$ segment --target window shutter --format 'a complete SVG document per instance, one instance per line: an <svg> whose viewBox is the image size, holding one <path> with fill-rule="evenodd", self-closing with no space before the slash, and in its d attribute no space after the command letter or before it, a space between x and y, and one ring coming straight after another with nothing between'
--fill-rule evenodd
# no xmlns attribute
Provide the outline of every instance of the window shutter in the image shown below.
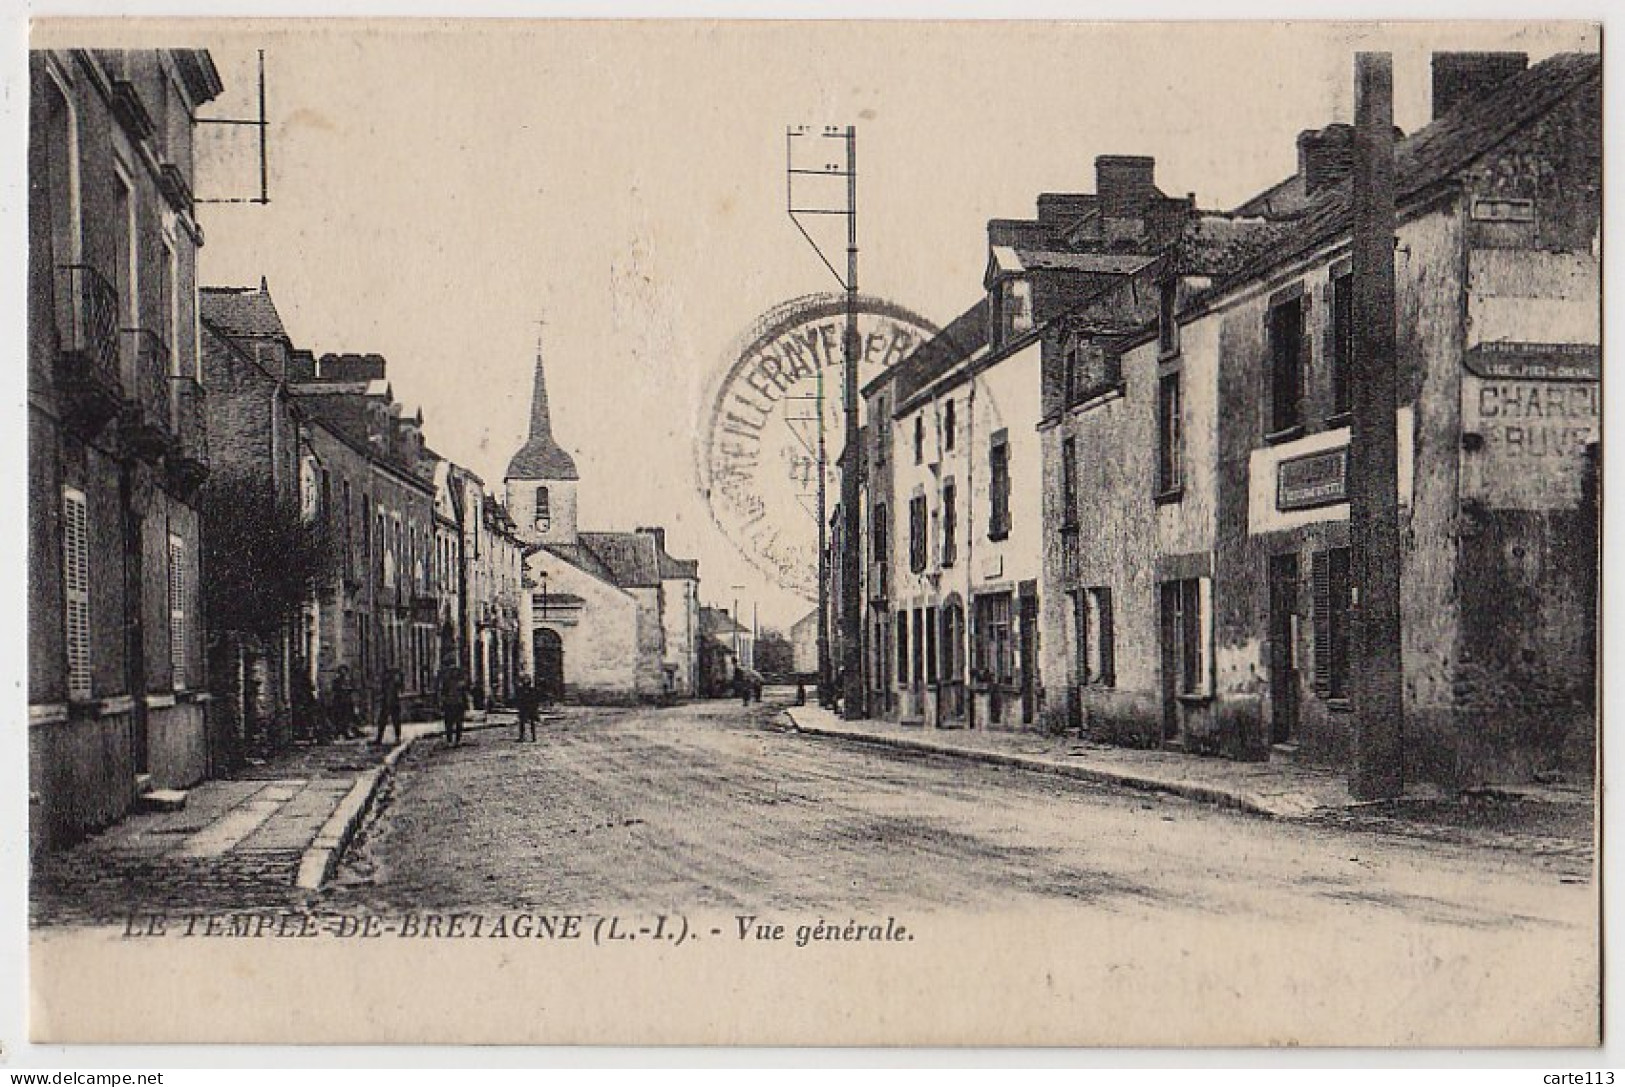
<svg viewBox="0 0 1625 1087"><path fill-rule="evenodd" d="M1208 577L1197 578L1198 647L1199 661L1197 673L1197 693L1211 697L1214 687L1214 662L1213 658L1214 628L1212 605L1212 579Z"/></svg>
<svg viewBox="0 0 1625 1087"><path fill-rule="evenodd" d="M173 689L183 690L186 684L187 636L184 565L185 555L184 543L179 537L171 536L169 540L168 559L168 588L170 615L170 653Z"/></svg>
<svg viewBox="0 0 1625 1087"><path fill-rule="evenodd" d="M90 650L90 619L88 541L88 515L85 495L77 490L64 489L64 573L66 650L69 699L88 700L92 695Z"/></svg>
<svg viewBox="0 0 1625 1087"><path fill-rule="evenodd" d="M1275 432L1278 415L1275 402L1276 380L1273 338L1274 306L1267 306L1263 314L1261 337L1262 348L1260 373L1263 396L1262 401L1262 433L1267 434Z"/></svg>
<svg viewBox="0 0 1625 1087"><path fill-rule="evenodd" d="M1331 572L1328 552L1318 551L1312 554L1314 660L1313 685L1317 694L1324 698L1330 694L1332 665L1331 658Z"/></svg>
<svg viewBox="0 0 1625 1087"><path fill-rule="evenodd" d="M1301 424L1308 418L1311 409L1308 402L1311 376L1313 372L1314 340L1313 299L1316 292L1306 287L1301 297L1300 308L1299 359L1296 396L1298 403L1296 417Z"/></svg>
<svg viewBox="0 0 1625 1087"><path fill-rule="evenodd" d="M1091 680L1090 653L1089 590L1081 589L1073 592L1072 597L1076 643L1075 647L1076 681L1079 686L1087 685Z"/></svg>
<svg viewBox="0 0 1625 1087"><path fill-rule="evenodd" d="M1111 588L1102 588L1097 591L1097 606L1099 614L1099 631L1098 635L1099 647L1100 671L1099 681L1106 686L1115 686L1115 649L1113 615L1112 592Z"/></svg>

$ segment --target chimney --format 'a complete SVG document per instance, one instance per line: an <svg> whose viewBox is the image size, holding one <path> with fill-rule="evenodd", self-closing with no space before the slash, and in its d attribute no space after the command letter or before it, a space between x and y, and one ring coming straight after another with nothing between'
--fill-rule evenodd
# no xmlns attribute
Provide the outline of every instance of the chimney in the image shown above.
<svg viewBox="0 0 1625 1087"><path fill-rule="evenodd" d="M1096 158L1096 191L1103 214L1108 217L1123 218L1140 218L1149 203L1159 195L1154 183L1155 158L1146 156L1103 155Z"/></svg>
<svg viewBox="0 0 1625 1087"><path fill-rule="evenodd" d="M1087 194L1065 193L1041 193L1037 200L1037 218L1039 222L1048 225L1066 225L1086 215L1094 206L1094 199Z"/></svg>
<svg viewBox="0 0 1625 1087"><path fill-rule="evenodd" d="M1304 180L1306 194L1312 195L1347 178L1352 172L1354 157L1354 128L1349 124L1333 123L1320 130L1304 130L1297 138L1299 173Z"/></svg>
<svg viewBox="0 0 1625 1087"><path fill-rule="evenodd" d="M640 527L637 531L643 534L652 536L655 542L657 547L661 552L665 552L666 542L666 530L662 527Z"/></svg>
<svg viewBox="0 0 1625 1087"><path fill-rule="evenodd" d="M1519 52L1439 52L1432 55L1432 119L1436 120L1453 111L1464 102L1483 96L1508 79L1526 70L1528 63L1527 54Z"/></svg>

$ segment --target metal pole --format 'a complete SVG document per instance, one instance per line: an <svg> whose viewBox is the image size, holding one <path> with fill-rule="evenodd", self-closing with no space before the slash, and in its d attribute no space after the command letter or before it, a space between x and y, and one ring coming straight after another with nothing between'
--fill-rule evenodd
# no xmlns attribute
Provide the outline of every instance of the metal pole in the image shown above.
<svg viewBox="0 0 1625 1087"><path fill-rule="evenodd" d="M843 375L844 413L844 465L842 474L841 627L843 671L842 712L845 719L861 718L863 685L861 644L860 555L859 479L863 460L859 447L858 362L860 347L857 326L858 279L857 274L856 127L849 125L846 130L848 201L848 226L845 345Z"/></svg>
<svg viewBox="0 0 1625 1087"><path fill-rule="evenodd" d="M258 51L259 140L260 148L260 204L268 204L268 174L267 155L268 147L264 63L264 49Z"/></svg>
<svg viewBox="0 0 1625 1087"><path fill-rule="evenodd" d="M1353 636L1349 675L1355 710L1350 792L1359 800L1398 796L1403 788L1403 685L1400 602L1401 553L1398 528L1397 338L1395 308L1395 197L1392 60L1388 53L1358 53L1356 59L1356 123L1354 177L1353 278L1354 333L1353 342L1354 415L1349 460Z"/></svg>
<svg viewBox="0 0 1625 1087"><path fill-rule="evenodd" d="M827 457L824 380L824 366L816 367L817 463L818 580L818 685L820 706L831 706L833 692L830 635L829 569L827 494Z"/></svg>

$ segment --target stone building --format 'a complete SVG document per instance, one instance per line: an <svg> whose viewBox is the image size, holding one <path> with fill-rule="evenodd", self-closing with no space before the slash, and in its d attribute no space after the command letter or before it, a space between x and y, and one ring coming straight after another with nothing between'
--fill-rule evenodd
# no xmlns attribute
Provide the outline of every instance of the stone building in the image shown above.
<svg viewBox="0 0 1625 1087"><path fill-rule="evenodd" d="M524 575L529 604L522 609L521 656L545 698L611 702L664 700L684 693L680 680L685 670L698 676L698 563L674 558L666 552L664 530L652 527L633 532L588 532L577 527L578 473L573 459L554 438L543 363L538 354L534 375L532 408L528 438L510 461L504 477L507 506L526 545Z"/></svg>
<svg viewBox="0 0 1625 1087"><path fill-rule="evenodd" d="M339 666L347 666L357 690L365 696L364 715L370 719L385 670L400 669L408 711L424 707L432 698L439 659L439 588L432 580L435 533L434 476L438 457L424 445L421 414L406 415L387 382L387 361L378 355L325 354L291 385L298 404L310 423L309 441L318 496L315 501L341 551L340 572L318 597L305 652L307 662L313 662L318 692L328 695Z"/></svg>
<svg viewBox="0 0 1625 1087"><path fill-rule="evenodd" d="M54 847L122 817L144 788L189 786L208 772L203 625L199 605L198 489L209 473L198 343L195 260L203 238L193 208L195 112L223 90L209 53L193 50L41 50L30 54L28 359L30 836L34 847Z"/></svg>
<svg viewBox="0 0 1625 1087"><path fill-rule="evenodd" d="M1344 125L1300 137L1300 172L1229 214L1192 217L1134 296L1157 301L1150 315L1120 297L1078 341L1113 374L1098 394L1051 405L1045 435L1046 587L1052 636L1046 651L1047 712L1058 728L1073 714L1098 738L1259 758L1292 757L1340 767L1351 761L1350 629L1357 596L1350 565L1348 466L1352 327L1350 135ZM1454 54L1434 58L1434 121L1397 145L1399 473L1405 777L1454 784L1556 772L1589 773L1595 757L1598 379L1600 375L1600 57L1563 54L1530 68L1517 54ZM1062 379L1060 357L1046 361L1047 392Z"/></svg>
<svg viewBox="0 0 1625 1087"><path fill-rule="evenodd" d="M222 549L234 546L233 540L212 537L240 532L242 525L228 522L227 510L238 510L243 495L309 513L310 482L304 478L314 457L308 443L309 425L292 397L288 379L297 356L265 284L256 289L201 288L199 295L204 386L209 390L207 417L214 471L203 495L205 545ZM212 615L207 650L209 684L213 697L208 715L216 770L238 765L250 751L264 753L311 729L308 711L296 721L294 687L305 662L301 652L303 627L279 615Z"/></svg>
<svg viewBox="0 0 1625 1087"><path fill-rule="evenodd" d="M1101 156L1096 162L1096 194L1045 193L1032 220L995 219L988 223L983 297L896 368L865 389L873 436L868 449L869 503L868 660L871 713L947 727L1031 728L1040 724L1046 692L1042 674L1046 597L1040 590L1043 561L1043 440L1045 359L1067 351L1072 328L1093 298L1152 262L1192 212L1192 200L1165 196L1155 186L1153 160L1131 156Z"/></svg>

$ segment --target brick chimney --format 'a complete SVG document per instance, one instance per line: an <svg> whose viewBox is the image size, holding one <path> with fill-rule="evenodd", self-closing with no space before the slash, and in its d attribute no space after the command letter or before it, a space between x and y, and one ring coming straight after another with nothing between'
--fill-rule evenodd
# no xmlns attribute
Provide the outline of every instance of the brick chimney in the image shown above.
<svg viewBox="0 0 1625 1087"><path fill-rule="evenodd" d="M1304 130L1297 138L1299 173L1304 179L1306 193L1312 195L1345 179L1351 174L1354 154L1354 128L1349 124L1333 123L1320 130Z"/></svg>
<svg viewBox="0 0 1625 1087"><path fill-rule="evenodd" d="M1103 214L1108 217L1123 218L1140 218L1148 206L1159 194L1154 184L1155 158L1147 156L1103 155L1096 158L1096 191Z"/></svg>
<svg viewBox="0 0 1625 1087"><path fill-rule="evenodd" d="M1439 52L1432 55L1432 119L1436 120L1451 112L1464 102L1484 95L1509 78L1527 70L1528 55L1520 52Z"/></svg>

